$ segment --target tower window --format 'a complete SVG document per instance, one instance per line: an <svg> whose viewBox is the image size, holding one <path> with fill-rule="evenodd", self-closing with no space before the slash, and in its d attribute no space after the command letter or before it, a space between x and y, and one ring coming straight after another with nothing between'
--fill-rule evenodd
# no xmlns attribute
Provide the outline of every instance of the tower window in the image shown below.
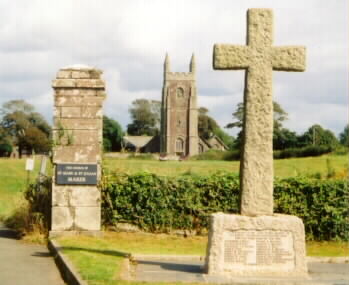
<svg viewBox="0 0 349 285"><path fill-rule="evenodd" d="M178 89L177 87L176 94L178 98L183 98L184 96L184 92L183 88L179 87Z"/></svg>
<svg viewBox="0 0 349 285"><path fill-rule="evenodd" d="M184 140L181 138L177 138L176 143L176 152L179 153L183 153L184 151Z"/></svg>

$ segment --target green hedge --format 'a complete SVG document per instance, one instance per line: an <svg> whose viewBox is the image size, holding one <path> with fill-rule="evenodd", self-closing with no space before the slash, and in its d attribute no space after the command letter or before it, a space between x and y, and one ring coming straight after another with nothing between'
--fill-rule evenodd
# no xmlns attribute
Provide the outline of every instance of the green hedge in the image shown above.
<svg viewBox="0 0 349 285"><path fill-rule="evenodd" d="M137 225L145 230L155 232L165 232L175 229L195 230L199 232L207 228L209 215L215 212L238 213L239 185L239 180L236 175L227 173L219 173L209 176L197 176L163 177L153 174L142 173L134 175L118 174L105 175L102 185L103 220L106 225L121 222L127 222ZM346 180L322 180L314 178L300 177L277 179L274 184L274 204L275 212L295 215L303 219L308 240L348 240L348 196Z"/></svg>
<svg viewBox="0 0 349 285"><path fill-rule="evenodd" d="M274 159L283 159L288 158L305 157L318 156L332 152L335 149L331 146L326 146L320 145L321 146L314 145L316 146L309 145L311 146L307 146L299 148L289 148L282 150L274 150L273 155Z"/></svg>
<svg viewBox="0 0 349 285"><path fill-rule="evenodd" d="M303 147L295 148L289 148L282 150L274 150L273 155L274 159L296 158L301 157L319 156L325 154L329 153L335 150L332 146L315 146L312 145ZM231 161L240 159L240 151L238 150L220 151L222 150L209 150L209 151L202 153L191 158L193 160L220 160Z"/></svg>

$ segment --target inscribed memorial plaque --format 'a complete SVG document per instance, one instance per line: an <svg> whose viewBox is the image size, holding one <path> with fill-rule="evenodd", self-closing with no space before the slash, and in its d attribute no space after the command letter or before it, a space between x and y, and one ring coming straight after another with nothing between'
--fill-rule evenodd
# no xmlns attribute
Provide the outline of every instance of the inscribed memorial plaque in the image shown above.
<svg viewBox="0 0 349 285"><path fill-rule="evenodd" d="M232 265L236 269L236 266L243 268L250 267L266 268L276 266L285 270L292 270L295 265L295 259L293 239L292 233L288 231L262 230L239 230L235 231L226 231L224 234L224 267L229 269Z"/></svg>
<svg viewBox="0 0 349 285"><path fill-rule="evenodd" d="M97 185L97 164L56 164L56 184L63 185L74 185L78 184L83 185Z"/></svg>

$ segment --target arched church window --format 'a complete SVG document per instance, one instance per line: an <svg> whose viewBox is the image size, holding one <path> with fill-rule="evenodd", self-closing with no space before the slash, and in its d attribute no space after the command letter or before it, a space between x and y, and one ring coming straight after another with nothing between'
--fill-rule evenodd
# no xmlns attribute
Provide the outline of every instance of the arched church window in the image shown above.
<svg viewBox="0 0 349 285"><path fill-rule="evenodd" d="M184 152L184 140L181 138L177 138L176 143L176 151L177 153L181 153Z"/></svg>
<svg viewBox="0 0 349 285"><path fill-rule="evenodd" d="M178 98L183 98L184 96L184 92L183 88L179 87L178 89L177 87L176 94Z"/></svg>

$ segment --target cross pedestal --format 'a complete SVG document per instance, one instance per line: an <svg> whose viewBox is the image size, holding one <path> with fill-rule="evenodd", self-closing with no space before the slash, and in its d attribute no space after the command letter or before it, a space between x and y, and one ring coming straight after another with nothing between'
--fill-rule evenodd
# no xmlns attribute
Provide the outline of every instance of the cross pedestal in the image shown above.
<svg viewBox="0 0 349 285"><path fill-rule="evenodd" d="M297 217L282 215L273 215L273 111L272 88L272 70L289 71L305 71L305 47L290 46L286 47L273 47L273 15L271 9L249 9L247 16L247 46L220 44L214 45L213 64L214 69L229 70L245 69L244 113L243 124L243 146L240 164L240 215L227 215L220 213L212 215L211 220L206 266L208 274L251 276L307 276L307 267L305 261L304 227L302 221Z"/></svg>

